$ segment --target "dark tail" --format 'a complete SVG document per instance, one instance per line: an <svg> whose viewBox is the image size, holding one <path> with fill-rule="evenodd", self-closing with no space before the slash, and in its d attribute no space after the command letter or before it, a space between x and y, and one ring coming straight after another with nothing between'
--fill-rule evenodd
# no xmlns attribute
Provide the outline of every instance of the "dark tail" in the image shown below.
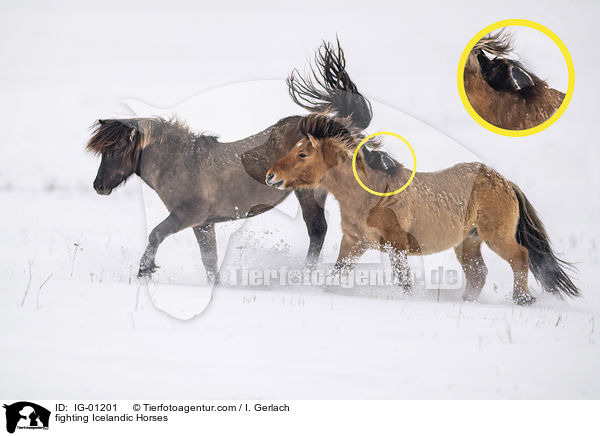
<svg viewBox="0 0 600 436"><path fill-rule="evenodd" d="M332 112L341 117L350 117L352 126L362 131L370 124L372 117L372 110L370 102L360 94L356 86L352 81L345 69L346 65L344 53L340 45L339 39L337 39L337 49L331 44L324 41L315 55L315 68L311 66L312 77L303 78L295 69L287 80L290 95L295 103L311 112Z"/></svg>
<svg viewBox="0 0 600 436"><path fill-rule="evenodd" d="M511 183L512 187L518 198L520 216L517 228L516 237L518 243L528 249L530 269L537 281L541 284L545 291L559 295L580 296L579 291L566 273L565 268L573 271L573 265L558 258L552 249L547 233L536 211L524 194L516 184Z"/></svg>

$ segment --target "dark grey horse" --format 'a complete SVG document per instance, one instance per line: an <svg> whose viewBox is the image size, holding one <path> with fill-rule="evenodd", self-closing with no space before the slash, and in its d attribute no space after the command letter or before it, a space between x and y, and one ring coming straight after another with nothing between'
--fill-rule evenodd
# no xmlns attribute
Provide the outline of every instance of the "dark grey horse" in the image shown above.
<svg viewBox="0 0 600 436"><path fill-rule="evenodd" d="M289 151L290 147L303 137L298 128L299 115L283 119L259 133L236 142L222 143L212 136L194 134L180 122L158 118L111 119L95 122L93 135L87 145L88 150L103 157L93 187L99 194L106 195L135 173L157 193L169 211L169 216L151 231L147 247L142 257L138 276L148 276L156 270L155 258L158 247L165 238L188 227L192 227L200 248L202 259L209 281L218 281L215 223L249 217L270 210L290 194L266 185L265 176L269 168ZM369 125L372 115L370 104L358 91L345 70L344 54L338 42L337 48L325 42L315 56L317 69L313 71L314 81L293 75L288 80L290 92L295 102L312 112L327 111L338 117L349 119L352 127L360 131ZM318 259L327 229L323 208L326 195L324 190L301 190L295 192L300 204L310 239L306 265L314 265ZM379 165L379 158L374 150L373 166Z"/></svg>

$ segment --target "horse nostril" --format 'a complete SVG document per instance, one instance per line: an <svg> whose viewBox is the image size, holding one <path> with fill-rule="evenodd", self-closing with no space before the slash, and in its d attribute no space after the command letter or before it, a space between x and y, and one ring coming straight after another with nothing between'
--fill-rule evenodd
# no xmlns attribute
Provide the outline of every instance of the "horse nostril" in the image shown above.
<svg viewBox="0 0 600 436"><path fill-rule="evenodd" d="M274 175L275 174L271 173L267 175L266 180L267 182L271 181L274 177Z"/></svg>

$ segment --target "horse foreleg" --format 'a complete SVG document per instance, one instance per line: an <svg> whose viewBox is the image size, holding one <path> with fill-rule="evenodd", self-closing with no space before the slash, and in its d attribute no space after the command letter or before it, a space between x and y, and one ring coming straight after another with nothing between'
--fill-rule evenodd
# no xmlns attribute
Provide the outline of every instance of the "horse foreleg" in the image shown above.
<svg viewBox="0 0 600 436"><path fill-rule="evenodd" d="M407 255L406 251L402 251L391 248L389 252L390 261L392 268L392 272L394 277L398 284L398 285L402 287L404 292L408 294L412 291L412 281L410 277L410 268L408 262Z"/></svg>
<svg viewBox="0 0 600 436"><path fill-rule="evenodd" d="M193 229L195 235L200 249L202 261L206 271L207 278L210 283L218 284L219 280L217 250L215 230L214 224L207 224L200 226L194 226Z"/></svg>
<svg viewBox="0 0 600 436"><path fill-rule="evenodd" d="M306 224L310 241L306 261L306 266L311 269L315 267L318 262L319 257L327 231L327 224L324 212L324 205L327 194L326 190L319 189L315 190L299 190L295 192L300 204L302 210L303 218Z"/></svg>
<svg viewBox="0 0 600 436"><path fill-rule="evenodd" d="M341 243L337 261L334 266L334 274L348 274L354 265L355 261L367 250L366 244L362 241L354 237L344 233Z"/></svg>
<svg viewBox="0 0 600 436"><path fill-rule="evenodd" d="M150 233L148 240L148 244L142 257L140 263L140 268L138 272L138 277L149 277L158 268L155 263L156 253L159 245L163 242L165 238L186 228L194 223L191 223L175 211L172 211L170 215L153 229Z"/></svg>

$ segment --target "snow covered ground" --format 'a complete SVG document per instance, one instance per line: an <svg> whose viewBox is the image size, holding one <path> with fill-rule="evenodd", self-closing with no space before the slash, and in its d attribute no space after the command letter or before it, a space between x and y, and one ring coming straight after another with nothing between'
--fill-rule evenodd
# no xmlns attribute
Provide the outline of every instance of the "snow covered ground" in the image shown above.
<svg viewBox="0 0 600 436"><path fill-rule="evenodd" d="M291 12L278 4L198 7L195 3L177 3L165 10L163 3L71 5L51 6L42 2L34 6L0 5L0 96L0 202L5 233L0 250L1 393L4 398L448 398L600 398L600 295L598 287L600 231L600 142L595 130L599 94L596 84L598 60L589 49L600 42L591 29L600 8L592 3L569 9L562 2L544 2L544 7L508 1L501 17L480 4L418 5L381 15L390 5L376 3L325 7L321 4ZM155 194L134 178L107 197L97 196L91 186L99 162L83 151L91 123L97 118L174 113L196 130L217 133L225 141L247 136L298 110L288 98L283 80L293 67L302 67L322 38L333 40L337 31L346 51L349 71L363 93L373 100L375 117L369 131L391 130L402 135L416 148L420 170L436 170L461 161L481 159L521 186L544 220L557 252L578 265L576 280L584 297L565 301L543 294L531 276L531 286L539 301L532 307L515 307L509 299L513 280L507 264L485 248L484 254L490 273L479 303L462 303L460 289L417 285L410 297L389 286L324 287L320 286L207 286L196 242L190 229L167 239L158 252L159 271L149 283L135 277L148 232L166 213ZM577 75L575 94L564 116L547 130L528 138L502 138L479 127L462 108L456 88L457 61L468 40L484 26L513 14L539 22L556 32L571 51ZM293 195L275 210L248 220L217 226L218 249L223 271L242 266L256 270L301 269L309 239ZM323 253L323 264L334 262L340 241L339 212L334 198L327 199L328 232ZM452 251L410 260L413 271L461 271ZM363 257L361 268L388 267L387 259L372 251ZM386 141L388 151L405 163L410 158L399 142ZM561 65L546 75L562 83ZM536 53L527 51L522 60L535 59ZM323 19L313 19L316 7Z"/></svg>

